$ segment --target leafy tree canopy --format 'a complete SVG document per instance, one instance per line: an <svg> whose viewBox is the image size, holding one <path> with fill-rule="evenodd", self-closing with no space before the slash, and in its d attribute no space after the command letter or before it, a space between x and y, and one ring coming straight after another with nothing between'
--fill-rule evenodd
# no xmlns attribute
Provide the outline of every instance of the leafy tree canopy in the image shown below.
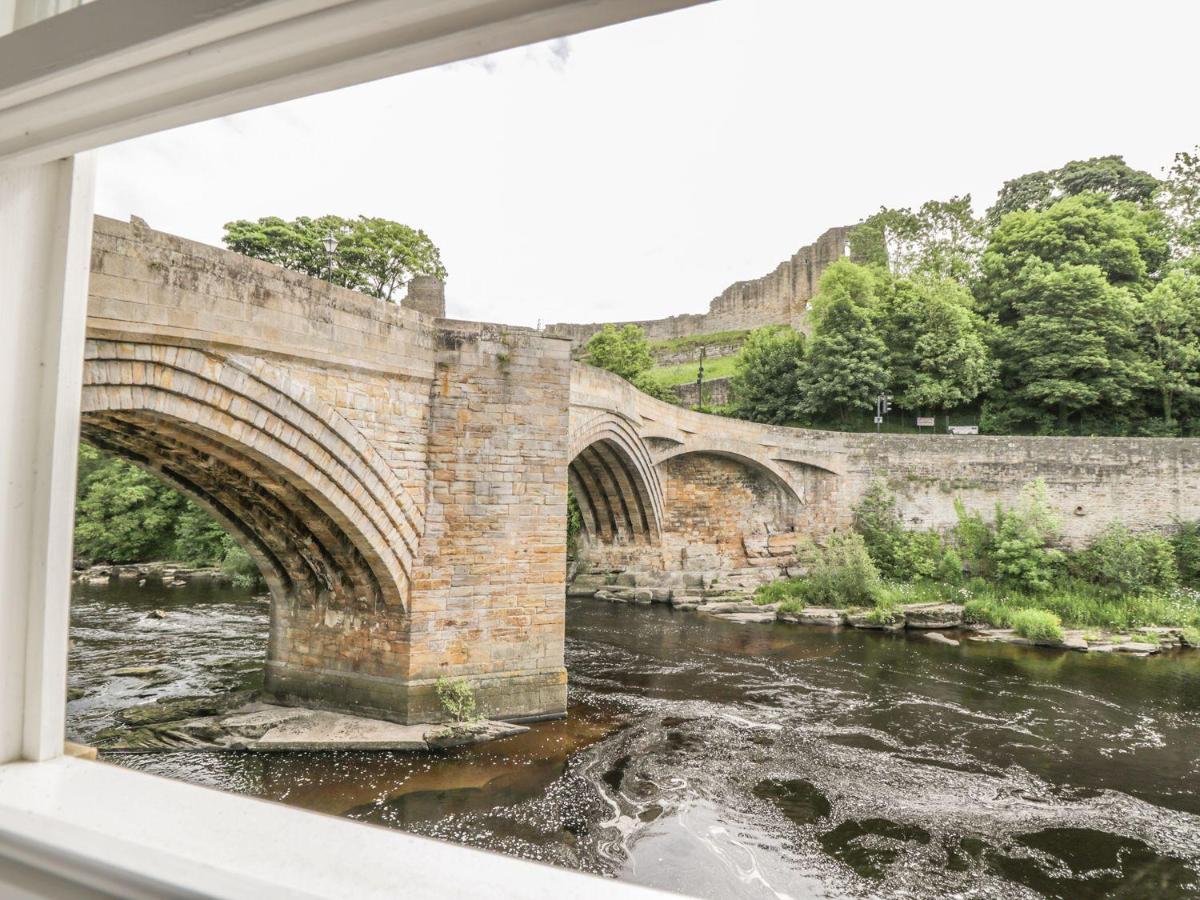
<svg viewBox="0 0 1200 900"><path fill-rule="evenodd" d="M921 275L965 281L974 274L983 245L983 223L973 215L970 194L941 201L929 200L917 210L884 208L855 227L850 236L852 257L865 263L886 267L894 274L904 276Z"/></svg>
<svg viewBox="0 0 1200 900"><path fill-rule="evenodd" d="M196 564L219 563L232 545L232 539L201 509L148 473L85 443L80 444L76 507L75 554L89 562L141 562L171 559Z"/></svg>
<svg viewBox="0 0 1200 900"><path fill-rule="evenodd" d="M1144 210L1129 202L1111 200L1095 193L1065 198L1045 210L1016 212L1006 215L992 233L982 258L981 279L977 292L989 312L1003 322L1009 317L1013 303L1018 296L1021 269L1032 264L1097 266L1110 283L1129 285L1140 289L1148 283L1149 276L1162 268L1168 258L1168 247L1162 214L1156 210Z"/></svg>
<svg viewBox="0 0 1200 900"><path fill-rule="evenodd" d="M289 221L276 217L233 221L225 224L224 243L231 250L315 277L326 277L345 287L390 300L417 274L445 278L447 274L438 249L424 232L387 219L361 216L353 220L326 214L318 218L302 217ZM332 272L324 241L331 232L337 240Z"/></svg>
<svg viewBox="0 0 1200 900"><path fill-rule="evenodd" d="M835 414L846 420L853 409L871 409L877 395L887 386L889 375L886 364L886 349L876 327L878 278L869 268L841 259L829 267L822 277L819 291L813 302L815 324L800 378L801 410L817 418Z"/></svg>
<svg viewBox="0 0 1200 900"><path fill-rule="evenodd" d="M1120 154L1070 162L1058 169L1048 171L1028 173L1005 183L998 195L996 203L987 211L987 222L995 226L1005 214L1017 211L1045 210L1063 198L1086 193L1099 194L1111 200L1128 201L1138 205L1148 205L1159 185L1158 179L1148 173L1129 167Z"/></svg>
<svg viewBox="0 0 1200 900"><path fill-rule="evenodd" d="M593 365L603 368L631 381L651 367L653 362L644 330L636 324L627 324L620 327L607 323L602 329L591 337L585 346L585 351L588 361Z"/></svg>
<svg viewBox="0 0 1200 900"><path fill-rule="evenodd" d="M964 286L948 278L898 279L886 300L885 332L891 373L891 382L897 404L905 410L940 411L962 406L973 401L990 386L995 376L995 368L984 335L984 323L975 312L973 298Z"/></svg>
<svg viewBox="0 0 1200 900"><path fill-rule="evenodd" d="M1178 265L1149 293L1141 307L1141 325L1145 350L1148 357L1149 378L1159 396L1163 421L1168 426L1172 426L1180 401L1194 409L1200 402L1200 272Z"/></svg>
<svg viewBox="0 0 1200 900"><path fill-rule="evenodd" d="M1184 257L1200 255L1200 144L1192 152L1182 151L1176 154L1158 197L1170 224L1173 249L1175 257Z"/></svg>
<svg viewBox="0 0 1200 900"><path fill-rule="evenodd" d="M736 413L739 417L753 421L771 424L784 424L796 418L799 401L798 379L804 359L805 337L802 333L785 326L768 326L754 331L748 336L739 353L731 385Z"/></svg>

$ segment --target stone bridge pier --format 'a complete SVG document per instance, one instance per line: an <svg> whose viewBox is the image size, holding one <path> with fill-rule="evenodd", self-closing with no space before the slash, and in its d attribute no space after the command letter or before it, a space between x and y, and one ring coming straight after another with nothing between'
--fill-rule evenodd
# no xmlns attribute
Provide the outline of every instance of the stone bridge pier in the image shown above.
<svg viewBox="0 0 1200 900"><path fill-rule="evenodd" d="M94 238L83 397L83 437L153 472L209 511L256 561L271 591L270 636L266 656L266 689L285 699L410 722L433 721L442 715L434 690L439 677L466 679L485 714L510 719L563 715L566 701L563 637L569 377L569 342L520 329L451 321L380 301L253 260L129 224L97 218Z"/></svg>

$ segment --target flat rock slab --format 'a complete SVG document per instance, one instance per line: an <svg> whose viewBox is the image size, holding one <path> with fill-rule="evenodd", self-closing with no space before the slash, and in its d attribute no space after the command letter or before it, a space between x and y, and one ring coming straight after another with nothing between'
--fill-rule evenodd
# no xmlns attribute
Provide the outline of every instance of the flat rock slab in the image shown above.
<svg viewBox="0 0 1200 900"><path fill-rule="evenodd" d="M918 604L908 605L903 608L907 627L915 629L944 629L960 627L963 623L963 606L956 604Z"/></svg>
<svg viewBox="0 0 1200 900"><path fill-rule="evenodd" d="M247 749L262 751L378 750L424 750L429 748L424 735L432 728L427 725L405 725L321 711L312 711L306 715L289 717L246 745Z"/></svg>
<svg viewBox="0 0 1200 900"><path fill-rule="evenodd" d="M764 612L739 612L719 615L719 618L727 621L744 624L774 622L776 617L774 609Z"/></svg>
<svg viewBox="0 0 1200 900"><path fill-rule="evenodd" d="M407 725L335 712L254 702L239 706L224 714L192 716L154 723L120 736L104 748L114 750L244 750L270 752L345 750L355 751L422 751L473 744L526 732L528 728L522 725L487 720L460 724L421 724Z"/></svg>

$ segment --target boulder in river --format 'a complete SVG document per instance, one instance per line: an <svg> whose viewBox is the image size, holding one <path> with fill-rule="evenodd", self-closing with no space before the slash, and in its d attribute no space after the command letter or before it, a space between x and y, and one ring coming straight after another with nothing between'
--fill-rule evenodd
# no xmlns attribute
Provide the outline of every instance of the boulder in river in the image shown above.
<svg viewBox="0 0 1200 900"><path fill-rule="evenodd" d="M108 671L104 674L111 677L146 677L158 675L163 671L163 667L158 665L147 665L135 666L137 665L117 668Z"/></svg>
<svg viewBox="0 0 1200 900"><path fill-rule="evenodd" d="M923 635L924 639L937 643L953 646L959 646L959 641L948 637L940 632L936 631L929 631Z"/></svg>
<svg viewBox="0 0 1200 900"><path fill-rule="evenodd" d="M963 606L956 604L946 604L933 603L929 604L915 604L904 607L905 620L908 628L921 629L940 629L957 628L963 625Z"/></svg>
<svg viewBox="0 0 1200 900"><path fill-rule="evenodd" d="M845 621L845 615L843 611L834 608L812 607L807 607L796 613L796 620L802 624L810 625L841 626Z"/></svg>

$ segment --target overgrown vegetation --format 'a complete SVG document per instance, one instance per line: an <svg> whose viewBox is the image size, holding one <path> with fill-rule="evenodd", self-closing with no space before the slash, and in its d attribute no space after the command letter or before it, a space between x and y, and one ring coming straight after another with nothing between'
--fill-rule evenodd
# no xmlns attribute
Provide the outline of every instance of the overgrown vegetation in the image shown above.
<svg viewBox="0 0 1200 900"><path fill-rule="evenodd" d="M473 690L463 678L449 679L441 676L436 683L435 689L438 700L444 711L457 723L465 723L473 721L477 718L476 701Z"/></svg>
<svg viewBox="0 0 1200 900"><path fill-rule="evenodd" d="M852 260L839 260L824 271L810 312L811 337L782 351L776 325L771 339L751 333L736 360L734 415L760 422L861 428L871 415L878 393L889 393L907 418L969 414L985 433L1200 435L1200 153L1179 153L1163 179L1132 169L1118 156L1071 162L1054 171L1031 173L1008 182L985 218L974 216L970 196L931 201L916 209L882 209L856 227L851 236ZM758 376L767 370L784 374L772 380ZM1008 533L1005 541L1029 537Z"/></svg>
<svg viewBox="0 0 1200 900"><path fill-rule="evenodd" d="M255 587L262 581L255 563L205 511L149 473L81 441L79 453L74 554L85 563L133 563L169 560L196 566L221 566L240 586Z"/></svg>
<svg viewBox="0 0 1200 900"><path fill-rule="evenodd" d="M896 498L883 480L873 481L855 510L854 533L834 536L825 547L805 546L798 549L809 576L766 585L756 593L757 603L780 603L785 612L807 606L868 607L871 621L884 625L897 618L900 606L926 602L964 603L964 618L975 624L1012 628L1031 640L1051 642L1061 640L1063 626L1125 633L1152 625L1200 629L1200 523L1180 523L1172 535L1138 534L1115 522L1085 547L1072 553L1056 546L1060 527L1047 501L1044 483L1037 481L1025 485L1012 509L998 504L991 522L957 502L958 524L946 534L905 529L896 509Z"/></svg>

